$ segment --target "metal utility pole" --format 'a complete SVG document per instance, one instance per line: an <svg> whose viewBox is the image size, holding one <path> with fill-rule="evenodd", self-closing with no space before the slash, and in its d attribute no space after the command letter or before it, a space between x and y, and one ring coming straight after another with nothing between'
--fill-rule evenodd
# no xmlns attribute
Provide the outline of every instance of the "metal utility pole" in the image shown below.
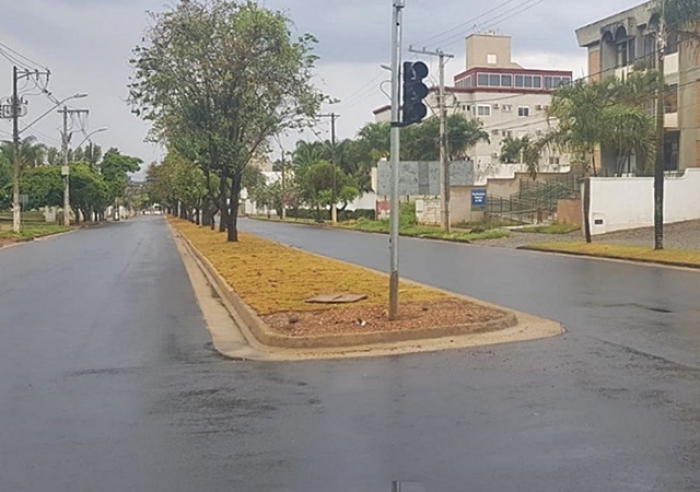
<svg viewBox="0 0 700 492"><path fill-rule="evenodd" d="M336 138L336 120L340 116L333 112L334 113L318 115L319 117L331 119L331 159L333 166L333 180L332 193L331 216L332 222L333 224L337 223L337 207L336 203L337 199L336 193L337 181L337 171Z"/></svg>
<svg viewBox="0 0 700 492"><path fill-rule="evenodd" d="M446 54L441 50L434 51L420 50L416 50L411 47L409 51L413 53L439 57L439 111L440 129L439 138L441 190L441 210L442 226L445 231L450 232L451 227L450 220L450 164L447 159L448 153L447 128L447 113L445 83L445 70L446 58L453 58L454 55Z"/></svg>
<svg viewBox="0 0 700 492"><path fill-rule="evenodd" d="M392 33L392 58L391 67L392 71L391 112L390 157L391 174L390 225L390 271L389 320L396 320L398 316L399 261L399 228L400 206L398 193L399 179L400 145L400 82L401 76L400 72L402 44L402 12L405 7L405 0L393 0Z"/></svg>
<svg viewBox="0 0 700 492"><path fill-rule="evenodd" d="M70 225L70 213L71 209L70 204L70 171L68 161L68 154L69 142L72 134L69 131L69 116L75 114L79 115L84 114L89 114L89 110L79 109L68 109L65 105L64 108L58 112L63 115L62 148L62 168L61 173L64 179L64 212L63 216L64 226L69 227Z"/></svg>
<svg viewBox="0 0 700 492"><path fill-rule="evenodd" d="M13 68L13 86L12 107L13 129L13 233L20 233L21 229L21 215L20 192L20 170L21 166L20 151L19 116L20 112L20 103L18 95L18 70L15 65Z"/></svg>

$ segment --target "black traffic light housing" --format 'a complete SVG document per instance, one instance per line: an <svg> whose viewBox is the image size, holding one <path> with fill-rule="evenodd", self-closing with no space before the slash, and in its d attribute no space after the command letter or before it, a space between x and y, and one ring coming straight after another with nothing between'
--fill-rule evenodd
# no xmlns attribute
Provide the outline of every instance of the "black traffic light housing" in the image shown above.
<svg viewBox="0 0 700 492"><path fill-rule="evenodd" d="M427 106L423 103L423 99L429 94L429 89L423 81L429 74L428 67L423 61L403 62L403 105L402 122L404 126L421 122L427 114Z"/></svg>

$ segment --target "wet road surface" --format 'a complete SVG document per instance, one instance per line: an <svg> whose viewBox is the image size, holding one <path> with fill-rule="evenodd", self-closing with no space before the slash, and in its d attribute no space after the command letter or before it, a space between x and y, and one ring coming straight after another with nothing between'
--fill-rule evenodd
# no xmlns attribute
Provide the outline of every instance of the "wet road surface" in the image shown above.
<svg viewBox="0 0 700 492"><path fill-rule="evenodd" d="M343 361L275 364L225 361L214 352L186 274L164 220L149 216L0 251L0 491L43 491L389 491L392 479L422 483L426 491L700 491L700 273L414 240L402 240L402 271L408 277L565 322L567 335L540 341L420 355ZM386 236L247 221L241 227L284 242L381 269L387 264Z"/></svg>

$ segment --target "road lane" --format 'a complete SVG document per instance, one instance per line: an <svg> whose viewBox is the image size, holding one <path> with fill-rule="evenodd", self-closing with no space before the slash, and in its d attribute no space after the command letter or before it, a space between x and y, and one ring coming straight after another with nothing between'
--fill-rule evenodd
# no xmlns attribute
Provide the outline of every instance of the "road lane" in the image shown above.
<svg viewBox="0 0 700 492"><path fill-rule="evenodd" d="M696 347L697 328L690 299L697 277L677 271L619 270L611 264L591 268L570 259L556 259L554 266L525 262L518 256L473 257L477 248L458 249L437 243L404 242L404 271L423 280L566 321L572 331L560 338L474 349L359 360L275 364L224 361L213 350L185 272L163 219L145 217L0 251L0 490L41 492L122 491L387 491L395 478L423 483L427 491L585 491L696 490L700 480L699 377L696 365L682 363ZM360 262L374 267L385 264L386 242L382 236L356 235L243 221L243 227ZM626 292L618 284L599 286L606 273L633 275ZM644 306L664 300L667 314L625 304L630 300ZM464 275L490 261L486 277L466 281ZM530 276L505 276L501 270L509 265Z"/></svg>

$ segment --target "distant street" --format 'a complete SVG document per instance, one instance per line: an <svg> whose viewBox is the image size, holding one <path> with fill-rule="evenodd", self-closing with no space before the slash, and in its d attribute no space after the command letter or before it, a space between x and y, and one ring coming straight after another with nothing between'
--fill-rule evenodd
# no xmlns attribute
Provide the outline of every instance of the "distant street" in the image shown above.
<svg viewBox="0 0 700 492"><path fill-rule="evenodd" d="M325 362L266 363L226 361L214 351L186 273L162 217L144 217L16 247L0 249L0 490L20 492L168 491L390 492L392 479L421 483L426 492L465 491L700 491L700 273L499 249L416 240L401 241L401 270L407 277L563 322L569 331L564 336L540 341L409 356ZM384 270L388 262L387 236L242 220L241 228L291 245Z"/></svg>

